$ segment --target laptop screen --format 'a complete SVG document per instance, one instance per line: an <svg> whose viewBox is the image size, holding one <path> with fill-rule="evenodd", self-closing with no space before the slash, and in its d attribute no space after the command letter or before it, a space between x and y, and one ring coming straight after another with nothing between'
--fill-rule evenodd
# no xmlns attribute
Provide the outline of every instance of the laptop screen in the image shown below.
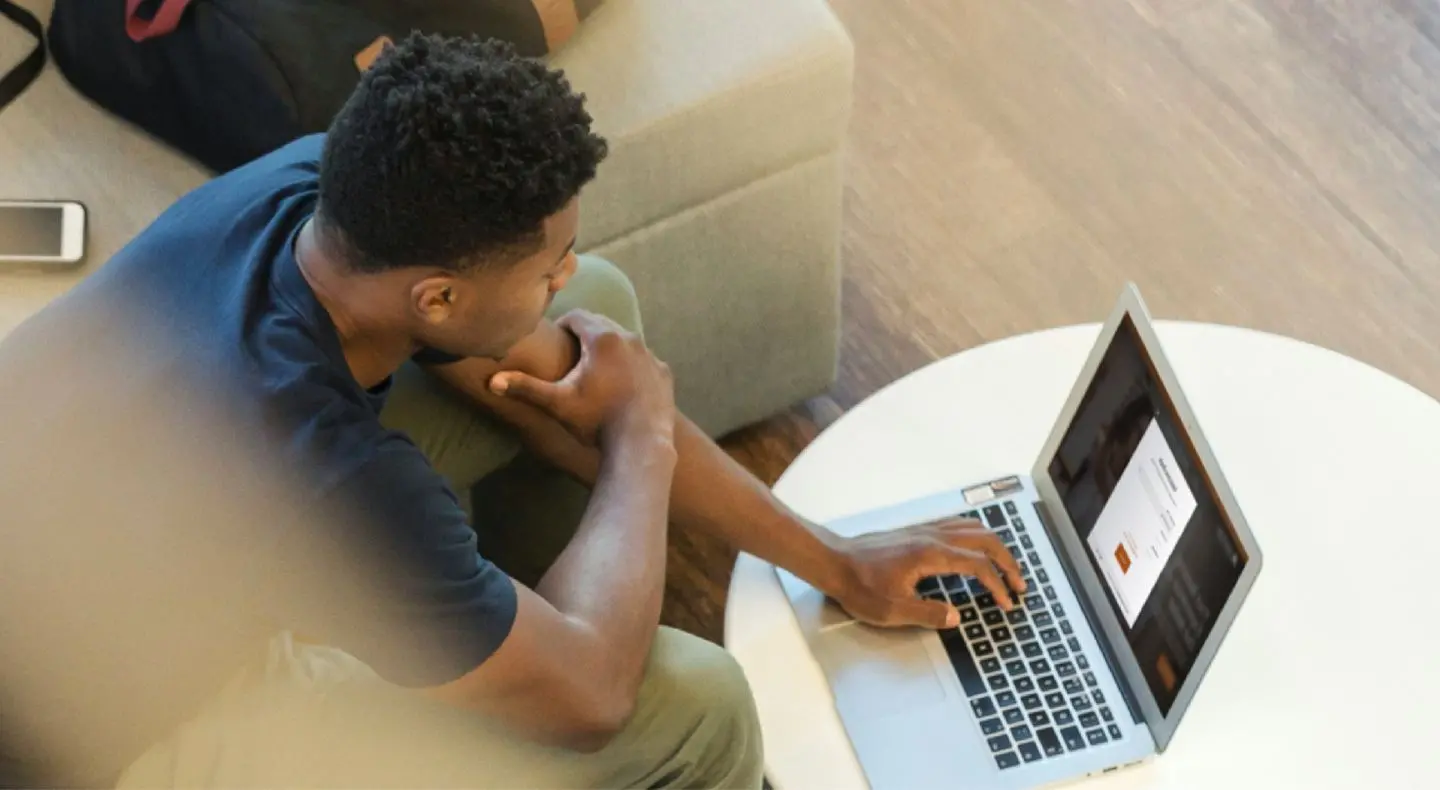
<svg viewBox="0 0 1440 790"><path fill-rule="evenodd" d="M1168 713L1249 559L1224 512L1127 313L1122 320L1048 467L1051 477L1163 715Z"/></svg>

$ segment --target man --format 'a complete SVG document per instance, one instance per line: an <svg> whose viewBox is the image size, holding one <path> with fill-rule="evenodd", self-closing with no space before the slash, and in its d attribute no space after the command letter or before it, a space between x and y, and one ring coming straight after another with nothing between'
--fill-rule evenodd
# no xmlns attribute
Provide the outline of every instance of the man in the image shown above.
<svg viewBox="0 0 1440 790"><path fill-rule="evenodd" d="M76 619L71 641L114 630L101 652L128 655L125 634L153 640L160 609L183 604L195 614L163 614L170 632L163 674L139 659L122 664L145 681L80 661L74 673L106 689L182 684L196 696L224 650L282 631L218 697L183 699L125 733L156 742L122 774L123 784L418 786L759 786L761 739L744 675L719 647L659 626L667 525L708 532L806 578L862 620L885 626L954 627L955 611L913 595L922 575L976 574L1002 599L1024 583L1005 549L975 522L936 524L864 539L842 539L788 511L674 408L668 369L646 349L632 288L612 265L574 254L579 194L607 152L563 76L496 43L413 34L377 59L325 136L303 139L188 194L92 277L0 346L0 379L54 369L56 355L74 352L104 384L81 388L123 424L51 405L36 420L78 433L74 420L116 433L73 457L132 447L100 476L114 489L174 454L133 436L151 411L159 433L191 436L173 426L234 420L221 443L251 437L296 491L246 503L267 513L238 523L232 506L193 509L237 524L183 524L184 556L158 559L178 518L166 510L111 540L117 548L152 539L159 554L105 560L104 571L75 571L88 551L26 548L32 582L63 596L75 587L54 578L139 571L177 578L145 608L124 587L84 606L122 607L127 614ZM251 475L202 471L236 463L211 440L181 438L174 484L153 494L121 493L125 507L164 507L223 473L240 488ZM72 727L86 707L64 681L30 709ZM95 521L91 516L54 517L54 500L26 509L29 486L10 494L41 525ZM353 554L369 588L349 580L303 585ZM224 417L200 421L190 387L226 402ZM276 514L291 506L326 513L328 524ZM75 607L51 606L48 618L76 618ZM128 616L145 625L124 630L107 624ZM225 548L207 548L195 535L210 535ZM50 600L18 585L38 607ZM89 647L45 651L90 656Z"/></svg>

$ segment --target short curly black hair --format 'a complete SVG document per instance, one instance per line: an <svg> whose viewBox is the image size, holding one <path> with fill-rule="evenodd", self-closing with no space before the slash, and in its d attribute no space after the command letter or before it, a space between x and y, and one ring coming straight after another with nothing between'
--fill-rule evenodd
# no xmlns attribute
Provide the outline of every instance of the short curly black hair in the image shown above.
<svg viewBox="0 0 1440 790"><path fill-rule="evenodd" d="M501 259L510 260L533 252L540 244L544 220L564 208L594 176L608 149L605 140L593 133L583 95L575 93L562 73L518 54L510 44L493 40L412 33L377 57L329 128L320 166L318 211L323 238L339 243L352 270L370 273L412 266L433 266L456 271Z"/></svg>

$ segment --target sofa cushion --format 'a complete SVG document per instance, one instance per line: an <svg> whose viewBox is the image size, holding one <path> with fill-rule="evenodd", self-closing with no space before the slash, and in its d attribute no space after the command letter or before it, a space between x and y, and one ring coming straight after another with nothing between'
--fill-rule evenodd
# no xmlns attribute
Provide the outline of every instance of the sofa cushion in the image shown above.
<svg viewBox="0 0 1440 790"><path fill-rule="evenodd" d="M609 139L612 153L582 202L581 246L588 249L836 148L841 144L849 109L853 51L848 36L824 0L605 0L572 41L551 59L587 97L597 130Z"/></svg>

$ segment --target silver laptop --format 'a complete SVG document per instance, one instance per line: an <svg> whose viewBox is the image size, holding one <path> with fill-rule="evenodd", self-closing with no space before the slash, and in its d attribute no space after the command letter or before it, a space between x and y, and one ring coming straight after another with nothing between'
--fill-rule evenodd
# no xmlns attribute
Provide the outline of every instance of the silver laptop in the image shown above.
<svg viewBox="0 0 1440 790"><path fill-rule="evenodd" d="M830 525L842 534L860 534L958 516L977 518L994 531L1020 563L1028 590L1007 613L975 579L952 576L924 579L916 595L951 602L962 616L959 628L943 631L883 630L857 624L813 588L784 571L778 572L810 646L827 677L842 721L870 785L880 789L940 786L1031 788L1115 770L1164 751L1261 567L1262 557L1168 364L1139 293L1132 284L1108 319L1031 473L965 484L952 491L850 517Z"/></svg>

